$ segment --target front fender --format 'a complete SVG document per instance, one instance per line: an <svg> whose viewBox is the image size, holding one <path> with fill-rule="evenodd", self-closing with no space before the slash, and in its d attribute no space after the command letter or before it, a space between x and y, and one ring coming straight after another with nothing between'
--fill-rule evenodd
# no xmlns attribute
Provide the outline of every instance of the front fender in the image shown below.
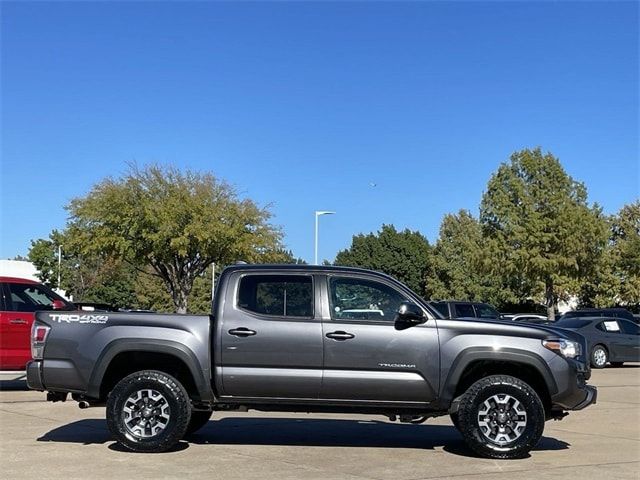
<svg viewBox="0 0 640 480"><path fill-rule="evenodd" d="M459 353L452 363L445 381L442 384L442 389L440 397L443 405L448 405L453 400L456 389L464 372L472 363L483 360L494 361L507 362L515 364L526 365L535 368L540 374L544 380L550 395L554 395L558 392L558 388L548 363L541 356L534 352L512 348L501 348L498 350L489 346L467 347Z"/></svg>

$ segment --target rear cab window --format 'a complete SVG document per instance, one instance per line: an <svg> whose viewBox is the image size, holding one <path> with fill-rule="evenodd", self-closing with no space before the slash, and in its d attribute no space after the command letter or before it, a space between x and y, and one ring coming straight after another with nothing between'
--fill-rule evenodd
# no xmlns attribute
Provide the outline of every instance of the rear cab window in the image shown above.
<svg viewBox="0 0 640 480"><path fill-rule="evenodd" d="M237 306L243 310L266 316L312 318L314 314L313 276L301 275L245 275L240 280L237 301Z"/></svg>

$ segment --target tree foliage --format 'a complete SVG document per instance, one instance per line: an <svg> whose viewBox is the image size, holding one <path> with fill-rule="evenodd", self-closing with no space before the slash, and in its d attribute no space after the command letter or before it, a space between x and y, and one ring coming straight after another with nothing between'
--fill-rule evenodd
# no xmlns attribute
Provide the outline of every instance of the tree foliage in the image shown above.
<svg viewBox="0 0 640 480"><path fill-rule="evenodd" d="M350 248L341 251L337 254L334 264L339 265L360 267L380 271L393 276L403 282L416 292L420 293L424 291L426 271L430 263L430 246L427 240L421 233L407 229L399 233L393 225L382 225L381 230L376 233L354 235Z"/></svg>
<svg viewBox="0 0 640 480"><path fill-rule="evenodd" d="M150 266L150 271L163 281L178 312L186 314L189 295L197 278L203 274L212 262L227 264L239 259L251 262L259 261L261 255L280 249L281 231L269 222L271 214L267 208L261 208L249 199L240 199L234 188L209 173L181 172L174 168L153 165L142 169L133 167L120 178L107 178L95 185L85 197L73 199L68 207L71 228L79 232L81 242L88 251L103 253L128 262L140 270Z"/></svg>
<svg viewBox="0 0 640 480"><path fill-rule="evenodd" d="M594 258L600 255L606 245L606 223L598 205L589 205L585 186L571 178L564 170L556 157L539 149L530 150L526 149L512 154L510 162L502 164L491 178L481 203L480 216L484 237L494 259L491 274L513 279L521 278L524 283L518 286L519 295L533 296L542 286L549 315L552 319L559 299L565 297L577 280L585 278L591 273Z"/></svg>
<svg viewBox="0 0 640 480"><path fill-rule="evenodd" d="M136 304L134 289L137 273L130 265L115 257L95 252L87 253L77 241L80 237L74 234L74 228L62 232L55 230L50 234L49 239L39 239L31 242L28 258L35 265L39 272L40 280L54 288L58 288L64 291L77 302L90 302L105 303L121 307L130 307ZM60 284L58 284L58 246L62 247L62 252L60 266Z"/></svg>
<svg viewBox="0 0 640 480"><path fill-rule="evenodd" d="M640 201L636 201L623 207L617 214L609 218L608 245L599 258L594 258L595 265L592 273L586 281L582 283L580 290L580 303L584 306L607 307L615 305L622 305L638 309L640 305Z"/></svg>
<svg viewBox="0 0 640 480"><path fill-rule="evenodd" d="M488 260L481 227L477 219L467 210L461 210L456 214L446 214L442 221L438 240L433 250L432 263L428 271L426 280L425 297L432 299L450 299L487 302L498 304L510 300L512 296L509 290L501 288L496 281L496 277L485 273L488 269L486 265Z"/></svg>

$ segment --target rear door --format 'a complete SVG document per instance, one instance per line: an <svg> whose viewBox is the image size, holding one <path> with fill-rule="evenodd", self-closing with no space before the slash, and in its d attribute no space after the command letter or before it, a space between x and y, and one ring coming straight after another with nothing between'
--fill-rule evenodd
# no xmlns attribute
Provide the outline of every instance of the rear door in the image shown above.
<svg viewBox="0 0 640 480"><path fill-rule="evenodd" d="M609 350L609 361L624 361L627 354L626 338L621 329L619 320L612 318L608 318L599 323L596 328L600 329L601 331L605 332L604 336Z"/></svg>
<svg viewBox="0 0 640 480"><path fill-rule="evenodd" d="M227 284L224 312L219 326L221 375L222 381L221 390L224 396L245 397L318 398L322 375L322 329L320 317L316 313L316 281L313 274L235 272Z"/></svg>
<svg viewBox="0 0 640 480"><path fill-rule="evenodd" d="M328 275L323 285L326 290L323 295L329 308L323 319L324 367L321 395L324 399L369 401L374 402L429 402L435 399L439 380L439 354L436 322L432 318L419 326L396 322L396 313L401 303L407 300L417 303L409 294L391 283L375 277L348 275Z"/></svg>

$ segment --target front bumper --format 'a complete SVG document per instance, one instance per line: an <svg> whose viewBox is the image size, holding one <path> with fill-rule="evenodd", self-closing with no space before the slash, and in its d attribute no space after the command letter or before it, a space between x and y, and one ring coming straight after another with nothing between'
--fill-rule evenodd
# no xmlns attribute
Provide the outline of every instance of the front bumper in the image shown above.
<svg viewBox="0 0 640 480"><path fill-rule="evenodd" d="M557 410L581 410L592 404L596 404L597 394L597 388L586 383L591 375L589 365L585 362L572 359L564 359L558 356L551 364L558 387L558 391L551 398L552 407Z"/></svg>
<svg viewBox="0 0 640 480"><path fill-rule="evenodd" d="M573 407L573 410L580 410L597 403L597 387L589 385L585 385L584 389L586 390L586 395L584 399L579 403Z"/></svg>

